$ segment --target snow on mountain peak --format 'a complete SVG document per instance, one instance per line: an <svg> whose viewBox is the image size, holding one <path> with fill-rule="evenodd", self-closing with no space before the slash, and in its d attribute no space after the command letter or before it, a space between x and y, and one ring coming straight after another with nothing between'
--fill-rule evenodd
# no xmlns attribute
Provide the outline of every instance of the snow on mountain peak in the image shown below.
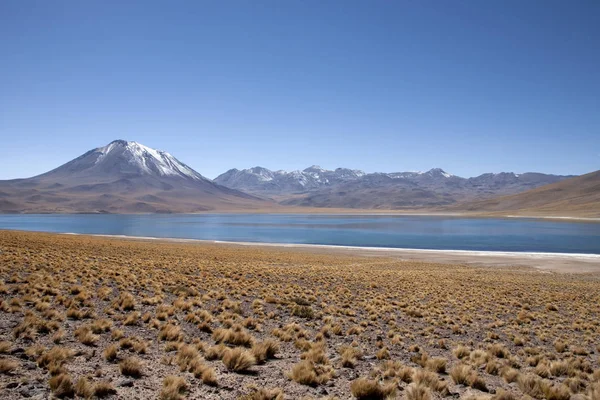
<svg viewBox="0 0 600 400"><path fill-rule="evenodd" d="M448 173L442 169L440 168L434 168L424 173L426 174L432 176L442 176L446 178L449 178L455 176L453 175ZM419 173L422 174L424 174L423 173Z"/></svg>
<svg viewBox="0 0 600 400"><path fill-rule="evenodd" d="M303 170L303 172L325 172L326 170L317 165L313 165Z"/></svg>
<svg viewBox="0 0 600 400"><path fill-rule="evenodd" d="M273 172L263 167L257 166L256 167L250 168L249 171L256 176L259 180L264 181L269 181L273 180Z"/></svg>
<svg viewBox="0 0 600 400"><path fill-rule="evenodd" d="M156 150L134 141L116 140L106 146L95 149L99 154L95 164L101 163L110 154L118 154L124 157L128 163L140 169L143 173L152 174L158 174L164 176L179 176L199 180L205 180L205 178L167 152Z"/></svg>

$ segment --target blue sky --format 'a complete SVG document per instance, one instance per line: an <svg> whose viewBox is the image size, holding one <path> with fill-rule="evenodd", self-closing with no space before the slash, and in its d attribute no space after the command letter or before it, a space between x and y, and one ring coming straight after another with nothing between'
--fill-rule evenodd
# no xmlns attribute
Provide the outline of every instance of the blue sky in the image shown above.
<svg viewBox="0 0 600 400"><path fill-rule="evenodd" d="M600 169L600 3L596 1L348 1L59 1L3 0L0 5L0 179L26 177L45 172L89 150L121 137L167 151L210 178L228 169L259 165L273 169L302 169L315 163L329 169L341 166L373 171L426 170L436 166L463 177L502 171L578 174Z"/></svg>

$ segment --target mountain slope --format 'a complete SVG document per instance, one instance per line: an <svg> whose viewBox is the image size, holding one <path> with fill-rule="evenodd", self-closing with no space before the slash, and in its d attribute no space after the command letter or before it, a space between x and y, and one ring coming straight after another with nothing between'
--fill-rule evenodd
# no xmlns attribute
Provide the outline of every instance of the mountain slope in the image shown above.
<svg viewBox="0 0 600 400"><path fill-rule="evenodd" d="M600 170L588 174L572 178L556 183L544 186L518 194L514 195L456 205L451 210L481 212L499 214L509 214L556 216L600 217Z"/></svg>
<svg viewBox="0 0 600 400"><path fill-rule="evenodd" d="M105 146L94 149L59 167L46 173L31 178L6 181L0 181L0 211L7 212L194 212L223 209L255 209L271 204L259 198L239 191L219 185L206 178L168 153L156 150L135 142L116 140Z"/></svg>
<svg viewBox="0 0 600 400"><path fill-rule="evenodd" d="M340 168L333 170L326 170L317 166L313 166L301 171L273 171L260 167L241 170L232 169L216 178L214 182L236 189L272 198L287 206L324 207L333 208L393 209L433 207L445 206L465 201L490 198L502 195L518 193L550 183L558 182L569 177L534 173L516 174L512 173L486 174L467 179L450 174L440 168L436 168L423 172L365 173L363 171Z"/></svg>

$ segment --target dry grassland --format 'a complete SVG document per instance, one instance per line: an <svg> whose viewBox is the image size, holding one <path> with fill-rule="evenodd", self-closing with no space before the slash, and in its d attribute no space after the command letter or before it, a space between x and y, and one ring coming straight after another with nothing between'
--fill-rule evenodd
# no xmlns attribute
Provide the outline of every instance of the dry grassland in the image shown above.
<svg viewBox="0 0 600 400"><path fill-rule="evenodd" d="M411 400L446 398L499 399L600 399L600 276L546 273L524 268L487 268L402 261L380 257L316 254L298 250L200 244L169 243L0 231L0 395L1 399L64 397L88 398L237 399L357 398L362 399L406 398Z"/></svg>

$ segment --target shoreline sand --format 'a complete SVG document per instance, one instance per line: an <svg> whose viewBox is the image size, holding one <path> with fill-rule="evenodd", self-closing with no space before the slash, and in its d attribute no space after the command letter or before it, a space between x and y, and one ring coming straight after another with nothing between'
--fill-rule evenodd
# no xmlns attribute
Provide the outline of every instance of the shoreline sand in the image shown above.
<svg viewBox="0 0 600 400"><path fill-rule="evenodd" d="M600 217L571 216L559 215L527 215L505 214L458 212L437 212L411 211L401 210L397 211L391 210L367 210L359 209L355 210L341 209L285 209L255 210L250 209L246 210L219 210L188 213L115 213L93 212L82 212L74 213L68 212L46 213L42 212L38 213L31 213L27 212L19 213L0 213L0 216L39 215L158 215L162 216L177 215L208 215L231 214L254 214L261 215L265 214L284 215L308 215L312 214L322 216L400 216L460 218L481 219L529 219L574 222L600 223Z"/></svg>
<svg viewBox="0 0 600 400"><path fill-rule="evenodd" d="M228 246L236 246L284 249L319 253L391 258L447 264L462 264L479 266L518 267L530 267L542 271L548 271L566 273L595 273L600 272L600 254L561 253L521 252L505 252L483 251L418 249L348 246L252 242L243 242L176 238L143 237L137 236L92 234L60 233L64 235L89 236L129 240L153 241L169 243L208 244Z"/></svg>

